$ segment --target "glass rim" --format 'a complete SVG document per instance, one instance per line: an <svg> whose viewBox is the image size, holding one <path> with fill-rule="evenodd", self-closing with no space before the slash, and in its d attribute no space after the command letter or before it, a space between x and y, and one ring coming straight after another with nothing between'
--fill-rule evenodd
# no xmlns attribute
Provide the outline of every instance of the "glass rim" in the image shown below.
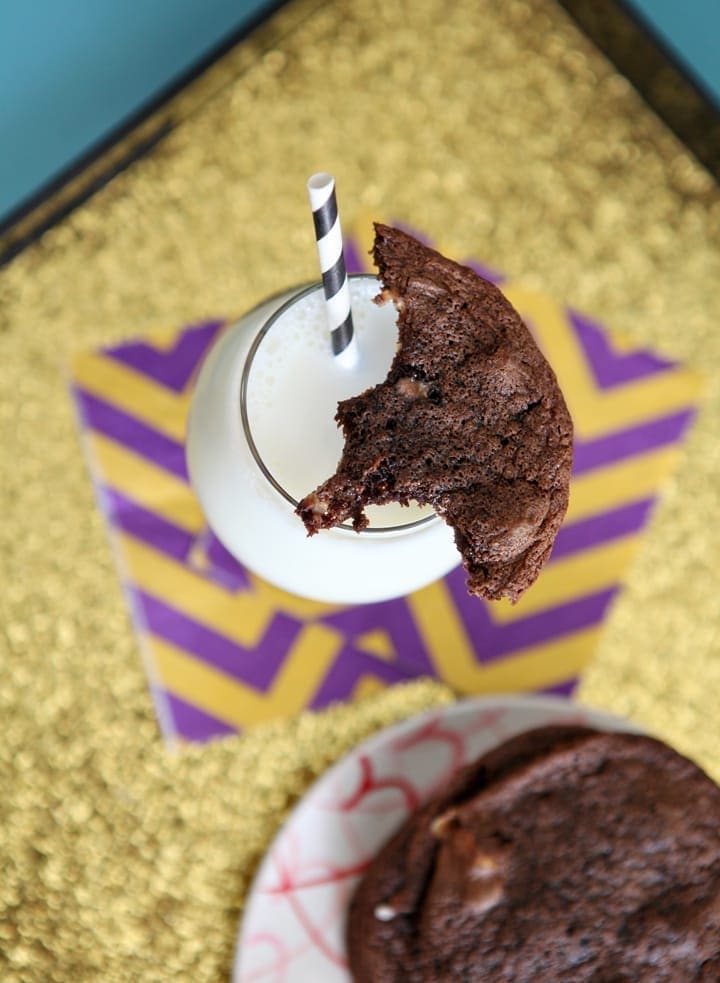
<svg viewBox="0 0 720 983"><path fill-rule="evenodd" d="M245 438L254 459L261 473L269 483L295 510L300 503L277 479L267 466L254 440L247 407L247 398L249 379L255 357L262 342L276 322L286 313L289 308L307 296L322 289L322 281L300 286L275 312L268 317L255 336L248 351L242 373L240 389L240 401L241 419ZM404 523L381 527L368 526L358 532L352 525L345 523L339 524L333 528L358 535L382 535L403 533L424 527L438 520L437 512L427 516ZM377 275L370 273L349 274L349 280L378 280Z"/></svg>

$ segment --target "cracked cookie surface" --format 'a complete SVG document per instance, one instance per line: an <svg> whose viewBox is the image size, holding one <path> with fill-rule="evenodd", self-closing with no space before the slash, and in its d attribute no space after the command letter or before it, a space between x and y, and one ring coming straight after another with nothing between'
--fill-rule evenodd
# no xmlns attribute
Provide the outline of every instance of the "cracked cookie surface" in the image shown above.
<svg viewBox="0 0 720 983"><path fill-rule="evenodd" d="M579 726L557 724L515 736L454 775L446 787L411 816L373 859L351 900L347 931L350 968L355 983L559 983L716 983L720 975L720 789L697 766L658 740L635 734L603 733Z"/></svg>

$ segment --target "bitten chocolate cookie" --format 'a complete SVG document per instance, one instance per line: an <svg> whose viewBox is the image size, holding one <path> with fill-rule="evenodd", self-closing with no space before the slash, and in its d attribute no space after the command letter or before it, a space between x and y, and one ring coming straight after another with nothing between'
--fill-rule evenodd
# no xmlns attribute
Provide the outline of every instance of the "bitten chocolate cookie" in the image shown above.
<svg viewBox="0 0 720 983"><path fill-rule="evenodd" d="M720 978L720 790L697 766L657 740L638 735L603 733L584 728L555 726L531 731L511 740L456 775L447 790L412 816L377 856L355 893L349 913L348 944L351 972L356 983L512 983L716 983Z"/></svg>
<svg viewBox="0 0 720 983"><path fill-rule="evenodd" d="M516 311L494 285L397 229L377 224L373 255L385 289L380 300L394 300L399 311L399 346L386 380L363 394L340 403L336 417L346 440L336 474L302 500L297 510L310 534L351 520L357 531L367 525L364 506L391 502L431 504L451 527L469 577L468 591L494 600L506 595L515 601L536 578L550 551L567 508L572 455L572 423L554 374Z"/></svg>

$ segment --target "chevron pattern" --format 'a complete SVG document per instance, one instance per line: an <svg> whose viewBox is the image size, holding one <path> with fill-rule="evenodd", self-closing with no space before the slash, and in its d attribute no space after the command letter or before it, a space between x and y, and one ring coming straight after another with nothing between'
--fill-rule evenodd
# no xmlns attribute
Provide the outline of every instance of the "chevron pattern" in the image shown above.
<svg viewBox="0 0 720 983"><path fill-rule="evenodd" d="M475 260L464 261L499 284L527 321L557 374L576 426L576 455L569 512L547 568L517 605L485 603L468 597L460 570L406 598L351 609L332 607L289 595L255 577L230 556L207 528L188 482L183 442L187 412L198 365L224 326L215 319L160 336L77 356L72 365L73 391L100 506L107 518L162 728L169 739L202 740L247 728L263 721L354 698L420 675L438 677L461 693L538 690L569 693L595 647L606 612L619 590L662 486L675 467L684 435L696 411L702 380L693 372L652 352L632 348L597 322L505 279L499 272ZM367 271L370 222L346 244L346 262L350 272Z"/></svg>

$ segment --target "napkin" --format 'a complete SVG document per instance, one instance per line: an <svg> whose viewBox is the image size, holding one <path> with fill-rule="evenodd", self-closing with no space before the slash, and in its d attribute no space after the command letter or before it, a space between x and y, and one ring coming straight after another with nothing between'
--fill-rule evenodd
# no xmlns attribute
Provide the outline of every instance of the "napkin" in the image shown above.
<svg viewBox="0 0 720 983"><path fill-rule="evenodd" d="M369 693L420 676L437 677L459 694L541 691L570 695L598 642L604 622L665 483L676 467L684 438L697 409L702 383L699 374L659 353L635 347L608 326L506 277L475 259L460 259L497 284L524 318L555 371L576 426L575 459L568 513L547 566L518 604L484 602L467 595L463 568L408 596L382 603L342 608L295 597L258 578L233 558L208 528L188 480L184 448L186 418L198 367L227 322L215 318L75 356L71 368L72 392L99 506L105 516L162 731L169 741L202 741ZM371 269L365 232L346 237L346 262L350 273Z"/></svg>

